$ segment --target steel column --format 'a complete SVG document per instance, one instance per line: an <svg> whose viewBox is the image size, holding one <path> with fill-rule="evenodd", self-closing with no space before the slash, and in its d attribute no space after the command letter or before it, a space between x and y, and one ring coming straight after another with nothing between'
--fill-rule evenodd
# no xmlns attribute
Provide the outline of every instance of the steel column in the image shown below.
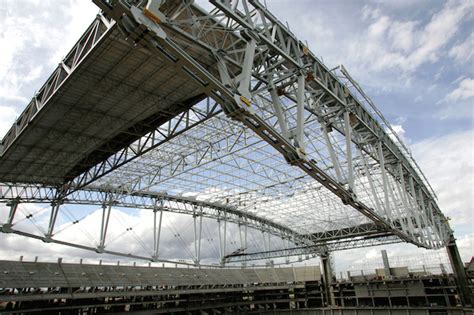
<svg viewBox="0 0 474 315"><path fill-rule="evenodd" d="M163 208L163 199L160 199L159 202L160 203L159 210L160 213L159 216L158 226L157 223L157 213L158 209L156 209L156 205L153 211L154 221L153 234L154 232L153 239L153 251L152 260L157 261L159 256L159 250L161 231L162 226Z"/></svg>
<svg viewBox="0 0 474 315"><path fill-rule="evenodd" d="M11 229L13 225L13 221L18 207L19 205L19 201L18 199L14 199L9 203L7 203L7 206L10 206L9 214L6 222L0 228L2 232L4 232L8 233Z"/></svg>
<svg viewBox="0 0 474 315"><path fill-rule="evenodd" d="M98 244L97 251L99 252L103 252L105 248L105 243L109 222L112 206L111 202L107 204L103 204L102 207L102 218L101 222L100 239L99 246Z"/></svg>

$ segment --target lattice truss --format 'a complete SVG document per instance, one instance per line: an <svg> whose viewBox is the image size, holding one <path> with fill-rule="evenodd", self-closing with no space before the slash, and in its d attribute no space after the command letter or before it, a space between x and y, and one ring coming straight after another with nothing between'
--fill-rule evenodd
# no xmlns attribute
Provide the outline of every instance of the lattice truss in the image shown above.
<svg viewBox="0 0 474 315"><path fill-rule="evenodd" d="M255 259L318 252L404 240L426 248L438 248L445 245L451 232L444 216L437 206L434 193L408 151L369 98L342 66L332 70L327 69L320 60L258 1L210 1L215 8L209 13L191 2L171 2L149 1L147 5L139 1L96 1L112 21L109 27L119 27L135 44L163 57L170 67L188 75L189 79L198 84L207 98L178 115L169 112L171 119L65 184L62 188L26 187L16 184L4 184L4 199L19 197L29 202L49 200L58 204L66 202L124 206L172 211L227 221L261 230L292 242L294 249L270 250L270 240L262 253L255 253ZM220 257L238 260L241 254L251 259L252 253L243 253L244 244L240 252L230 256L221 248ZM46 238L54 236L54 205ZM98 250L105 251L105 237L102 230ZM180 206L164 205L171 200ZM104 209L103 225L107 223L107 215ZM373 236L368 238L357 238L362 235Z"/></svg>
<svg viewBox="0 0 474 315"><path fill-rule="evenodd" d="M354 211L348 206L343 205L341 201L299 169L289 166L283 157L264 141L258 138L251 130L231 120L222 113L204 122L135 160L98 180L95 184L101 187L114 187L118 183L129 186L129 192L148 190L157 191L177 196L194 197L198 200L233 206L244 212L248 212L281 224L283 223L301 234L306 234L341 228L367 222L362 215ZM325 167L331 171L330 158L324 153L325 144L321 136L311 142ZM361 180L361 190L367 196L367 189ZM318 128L316 122L313 127Z"/></svg>

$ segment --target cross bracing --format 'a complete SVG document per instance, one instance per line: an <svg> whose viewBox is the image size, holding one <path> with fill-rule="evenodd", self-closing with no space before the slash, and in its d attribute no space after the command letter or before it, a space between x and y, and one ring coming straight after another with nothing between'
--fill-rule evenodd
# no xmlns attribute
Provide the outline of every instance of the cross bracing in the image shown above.
<svg viewBox="0 0 474 315"><path fill-rule="evenodd" d="M437 205L434 193L409 153L372 102L343 67L330 71L316 58L307 45L301 42L258 1L239 2L211 1L215 8L209 13L191 2L150 3L148 8L134 2L96 1L108 18L100 15L41 91L33 100L41 99L40 106L34 107L46 117L55 109L75 117L83 114L85 125L67 129L68 121L64 120L61 129L52 124L34 124L37 115L30 105L11 130L2 140L2 156L4 168L0 170L1 180L9 186L46 184L58 204L80 191L91 189L118 196L149 192L195 198L204 202L218 203L282 226L300 235L335 231L372 223L377 230L423 247L434 248L444 246L451 231ZM27 138L37 129L47 135L42 146L31 145ZM75 139L71 147L65 141L49 149L47 143L62 135ZM77 106L68 111L60 106L67 94ZM95 115L85 113L95 101L104 111ZM30 161L18 158L27 147L32 151ZM94 132L83 128L94 123L99 125ZM118 29L125 33L126 42Z"/></svg>
<svg viewBox="0 0 474 315"><path fill-rule="evenodd" d="M251 245L247 242L247 228L256 230L266 233L269 242L271 235L283 241L283 245L273 245L274 250L269 250L270 244L266 244L268 252L244 254L243 258L236 254L232 255L234 250L226 250L225 237L219 235L222 246L220 259L229 262L242 262L254 260L293 256L302 254L314 256L320 253L345 249L391 243L400 240L387 231L380 231L376 225L368 223L355 226L349 228L332 230L308 234L299 234L285 225L274 222L227 204L199 200L194 197L175 196L154 192L143 192L131 194L112 194L96 188L77 190L63 199L60 206L73 205L82 205L103 207L101 231L90 232L96 234L97 247L92 247L86 244L72 243L55 236L63 231L64 225L60 231L55 225L43 226L41 230L45 231L51 228L46 235L32 233L16 227L22 220L18 208L24 204L42 204L50 202L55 211L55 221L62 210L56 204L57 190L53 187L14 184L1 186L2 196L0 200L6 202L10 209L10 213L8 218L1 228L3 233L13 233L38 239L48 242L61 244L97 252L128 257L167 262L172 261L158 256L162 212L190 215L194 218L195 243L199 245L202 241L202 218L210 218L217 221L224 221L237 225L241 244L239 248L247 248ZM107 234L102 230L107 229L112 211L117 207L121 208L140 209L154 211L154 229L147 232L154 233L154 252L149 257L142 254L105 249ZM80 219L73 218L70 226L79 223ZM197 248L195 258L199 263L199 252ZM29 219L34 215L30 213L25 217ZM42 220L38 219L37 226ZM196 227L196 220L200 221Z"/></svg>

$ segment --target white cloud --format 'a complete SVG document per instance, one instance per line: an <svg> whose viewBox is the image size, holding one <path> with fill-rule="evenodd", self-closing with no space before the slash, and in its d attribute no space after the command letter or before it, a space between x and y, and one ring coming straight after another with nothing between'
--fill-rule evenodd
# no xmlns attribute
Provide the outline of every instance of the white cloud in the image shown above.
<svg viewBox="0 0 474 315"><path fill-rule="evenodd" d="M436 61L444 51L442 49L453 37L459 28L461 23L471 10L474 4L473 2L468 0L469 1L451 1L447 2L441 11L433 15L430 21L421 32L418 38L419 42L418 48L408 57L409 67L414 70L420 65L428 61Z"/></svg>
<svg viewBox="0 0 474 315"><path fill-rule="evenodd" d="M4 136L11 127L14 121L18 116L18 114L14 108L5 106L0 106L0 112L2 113L0 116L0 138Z"/></svg>
<svg viewBox="0 0 474 315"><path fill-rule="evenodd" d="M449 52L449 56L455 59L459 64L464 65L467 63L471 63L472 65L474 54L474 35L472 32L471 35L463 42L458 43L456 46L452 47L450 51Z"/></svg>
<svg viewBox="0 0 474 315"><path fill-rule="evenodd" d="M398 137L403 143L403 144L407 144L408 142L406 141L408 141L405 136L406 132L402 125L403 124L392 124L391 127L393 131L394 132L395 132ZM396 138L394 135L390 134L393 140L397 142Z"/></svg>
<svg viewBox="0 0 474 315"><path fill-rule="evenodd" d="M449 45L455 37L465 21L470 18L469 14L472 10L474 2L470 1L449 1L437 12L433 13L427 23L421 19L408 20L392 13L369 6L365 6L362 10L362 19L368 23L367 28L359 31L355 30L347 37L343 34L337 34L336 38L344 38L335 45L347 46L343 48L330 47L338 61L348 65L354 75L367 85L380 88L388 89L392 86L409 86L420 67L436 63L443 57L447 56L449 49ZM452 53L464 57L460 48L455 49ZM399 80L393 80L395 74Z"/></svg>
<svg viewBox="0 0 474 315"><path fill-rule="evenodd" d="M454 118L470 118L474 123L474 108L473 104L474 100L474 79L470 78L461 77L456 80L452 83L457 83L456 87L442 99L436 104L439 106L439 116L441 119Z"/></svg>
<svg viewBox="0 0 474 315"><path fill-rule="evenodd" d="M361 11L362 15L362 20L374 19L379 17L381 14L380 10L371 6L365 4Z"/></svg>
<svg viewBox="0 0 474 315"><path fill-rule="evenodd" d="M37 65L29 71L29 73L24 77L25 82L30 82L34 81L40 77L43 70L43 66L41 65Z"/></svg>
<svg viewBox="0 0 474 315"><path fill-rule="evenodd" d="M375 40L382 39L385 34L385 33L390 26L392 21L389 17L385 16L380 16L375 22L370 25L367 32L369 37Z"/></svg>
<svg viewBox="0 0 474 315"><path fill-rule="evenodd" d="M465 132L455 133L440 137L430 138L412 146L413 155L430 182L438 196L438 200L441 210L448 216L452 218L452 224L455 230L468 228L472 231L474 227L471 219L474 212L474 145L473 141L474 137L474 130L470 130Z"/></svg>
<svg viewBox="0 0 474 315"><path fill-rule="evenodd" d="M456 243L460 252L461 257L464 262L469 262L470 260L474 255L474 233L470 233L456 238Z"/></svg>
<svg viewBox="0 0 474 315"><path fill-rule="evenodd" d="M459 82L459 83L456 89L455 89L446 96L446 101L451 101L453 102L466 100L471 98L474 97L474 79L470 78L466 78Z"/></svg>
<svg viewBox="0 0 474 315"><path fill-rule="evenodd" d="M419 22L412 21L404 22L394 21L391 26L388 34L393 48L395 50L402 51L406 53L412 49L414 45L415 29Z"/></svg>

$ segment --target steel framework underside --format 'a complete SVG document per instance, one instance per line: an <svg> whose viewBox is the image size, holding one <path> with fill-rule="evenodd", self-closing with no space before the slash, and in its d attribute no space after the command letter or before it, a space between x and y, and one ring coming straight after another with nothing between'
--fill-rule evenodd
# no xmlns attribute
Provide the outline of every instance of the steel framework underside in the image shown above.
<svg viewBox="0 0 474 315"><path fill-rule="evenodd" d="M292 247L252 253L221 253L220 259L236 261L325 252L353 247L404 241L426 248L438 248L446 245L451 231L436 202L436 197L413 158L367 95L342 66L330 71L321 61L258 1L242 1L232 5L226 1L211 1L214 9L208 12L191 2L171 2L163 4L153 1L146 7L133 1L93 1L103 10L33 99L0 143L0 201L8 203L10 212L2 230L61 244L55 237L55 223L61 204L86 204L103 206L102 226L96 249L76 244L66 244L105 253L107 227L110 211L115 206L186 213L195 217L209 217L255 228L289 241ZM22 203L52 203L46 235L40 236L14 229L16 207ZM158 261L157 250L152 257L140 257Z"/></svg>

